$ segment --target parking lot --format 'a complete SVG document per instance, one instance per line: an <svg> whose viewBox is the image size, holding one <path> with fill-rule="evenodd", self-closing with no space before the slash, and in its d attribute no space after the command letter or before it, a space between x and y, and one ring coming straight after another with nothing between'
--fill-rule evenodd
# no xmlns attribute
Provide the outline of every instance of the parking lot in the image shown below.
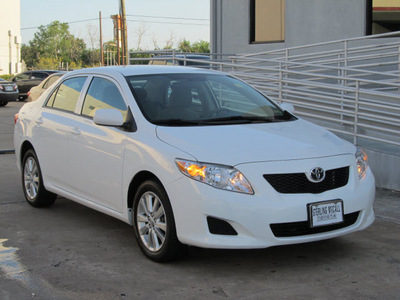
<svg viewBox="0 0 400 300"><path fill-rule="evenodd" d="M191 248L187 257L181 261L165 264L154 263L144 257L137 246L132 228L127 224L60 197L51 208L41 209L32 208L25 202L21 187L20 177L15 164L15 155L9 152L12 148L13 115L23 103L12 102L0 109L0 196L0 299L178 299L225 299L400 299L400 192L378 189L375 204L376 222L366 230L343 237L320 242L256 250L219 250Z"/></svg>

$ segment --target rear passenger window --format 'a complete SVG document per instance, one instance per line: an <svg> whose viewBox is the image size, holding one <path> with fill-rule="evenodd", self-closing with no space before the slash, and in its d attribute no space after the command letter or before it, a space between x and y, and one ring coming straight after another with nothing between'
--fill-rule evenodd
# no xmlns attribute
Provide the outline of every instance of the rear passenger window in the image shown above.
<svg viewBox="0 0 400 300"><path fill-rule="evenodd" d="M77 77L75 78L67 79L54 91L46 105L48 107L52 107L58 109L67 111L74 112L77 103L79 98L80 93L85 82L87 77Z"/></svg>
<svg viewBox="0 0 400 300"><path fill-rule="evenodd" d="M48 75L44 73L36 72L32 72L32 79L44 79L48 77Z"/></svg>
<svg viewBox="0 0 400 300"><path fill-rule="evenodd" d="M16 81L22 80L26 80L30 78L30 74L32 73L24 73L20 74L17 76L15 78Z"/></svg>
<svg viewBox="0 0 400 300"><path fill-rule="evenodd" d="M124 101L122 96L117 87L114 83L106 79L95 77L92 81L85 97L83 106L82 111L82 115L93 117L94 113L97 109L116 109L120 110L123 116L124 120L126 120L127 112L127 107Z"/></svg>

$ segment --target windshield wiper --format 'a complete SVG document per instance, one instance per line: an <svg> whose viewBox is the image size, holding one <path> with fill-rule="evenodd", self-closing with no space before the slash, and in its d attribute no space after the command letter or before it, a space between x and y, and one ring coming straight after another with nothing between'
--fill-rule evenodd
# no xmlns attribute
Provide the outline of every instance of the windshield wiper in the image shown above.
<svg viewBox="0 0 400 300"><path fill-rule="evenodd" d="M164 119L155 121L154 120L154 124L158 125L173 126L196 126L201 125L201 122L197 121L186 120L180 119Z"/></svg>
<svg viewBox="0 0 400 300"><path fill-rule="evenodd" d="M208 124L212 123L213 124L228 123L232 123L233 122L242 124L253 123L265 123L272 122L275 120L267 117L251 116L245 116L241 115L243 116L232 116L219 118L215 118L202 121Z"/></svg>

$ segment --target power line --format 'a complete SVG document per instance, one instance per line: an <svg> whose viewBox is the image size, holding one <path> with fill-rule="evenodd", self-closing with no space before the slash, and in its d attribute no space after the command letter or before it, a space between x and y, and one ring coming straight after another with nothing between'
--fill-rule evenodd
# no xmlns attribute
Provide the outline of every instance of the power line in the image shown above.
<svg viewBox="0 0 400 300"><path fill-rule="evenodd" d="M211 26L208 24L190 23L186 23L170 22L155 21L151 21L133 20L126 20L130 22L144 23L148 23L165 24L182 25L188 25L205 26Z"/></svg>
<svg viewBox="0 0 400 300"><path fill-rule="evenodd" d="M93 18L91 19L79 20L77 21L63 22L60 21L60 23L65 23L69 24L80 23L84 22L95 21L99 20L99 18ZM21 28L21 30L36 29L44 25L39 25L41 26L31 27ZM112 19L109 17L103 17L105 18L101 18L104 19Z"/></svg>
<svg viewBox="0 0 400 300"><path fill-rule="evenodd" d="M209 21L209 19L193 18L170 17L155 16L141 15L140 15L125 15L128 16L134 17L153 18L163 19L180 20L201 21ZM185 25L207 26L209 26L208 24L190 23L179 23L173 22L151 21L141 21L139 22L150 23L166 24ZM87 19L74 21L66 22L60 22L63 23L72 24L86 22L92 21L96 21L99 19L97 18L90 18L92 19ZM29 27L21 28L21 30L24 30L37 29L41 26L35 26L33 27ZM102 20L108 19L112 19L109 17L103 17ZM140 21L132 20L128 20L127 21L134 22L138 22Z"/></svg>
<svg viewBox="0 0 400 300"><path fill-rule="evenodd" d="M195 18L191 18L173 17L169 17L157 16L139 15L131 15L127 14L126 16L137 17L153 18L168 19L185 20L203 21L209 21L209 19Z"/></svg>

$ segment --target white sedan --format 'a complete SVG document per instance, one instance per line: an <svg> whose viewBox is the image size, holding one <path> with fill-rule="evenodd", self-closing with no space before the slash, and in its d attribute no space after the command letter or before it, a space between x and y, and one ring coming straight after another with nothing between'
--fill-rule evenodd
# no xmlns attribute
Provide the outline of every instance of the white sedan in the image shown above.
<svg viewBox="0 0 400 300"><path fill-rule="evenodd" d="M25 104L16 117L14 140L18 166L21 171L23 189L27 202L35 207L51 206L59 195L100 211L133 225L139 246L145 255L154 261L167 261L179 258L186 252L188 245L210 248L262 248L278 245L308 242L332 238L364 229L374 222L373 202L375 194L375 181L367 163L366 153L324 129L296 117L290 105L278 105L250 86L231 76L223 73L191 68L167 66L130 66L84 69L68 73L54 86L46 91L37 101Z"/></svg>

